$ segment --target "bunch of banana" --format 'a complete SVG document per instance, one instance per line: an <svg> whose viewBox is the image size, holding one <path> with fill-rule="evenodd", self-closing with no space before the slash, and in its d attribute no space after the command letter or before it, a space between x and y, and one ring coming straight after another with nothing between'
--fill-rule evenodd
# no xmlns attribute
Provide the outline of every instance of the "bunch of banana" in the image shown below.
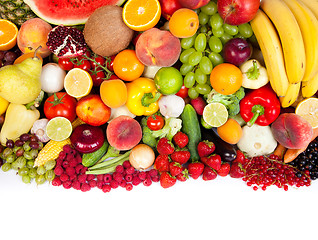
<svg viewBox="0 0 318 240"><path fill-rule="evenodd" d="M262 0L259 11L251 23L255 36L260 44L260 47L263 54L271 85L273 89L279 97L283 107L291 106L297 99L299 95L306 97L312 96L318 89L318 21L315 14L318 14L318 0ZM315 8L315 12L310 10L309 5ZM302 2L308 2L308 6Z"/></svg>

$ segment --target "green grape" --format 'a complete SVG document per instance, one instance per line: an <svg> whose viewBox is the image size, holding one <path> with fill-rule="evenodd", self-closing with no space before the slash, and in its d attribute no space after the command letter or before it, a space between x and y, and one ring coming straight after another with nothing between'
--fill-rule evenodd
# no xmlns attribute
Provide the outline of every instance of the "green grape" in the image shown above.
<svg viewBox="0 0 318 240"><path fill-rule="evenodd" d="M27 184L30 183L31 183L31 179L30 176L26 175L23 175L22 177L22 181Z"/></svg>
<svg viewBox="0 0 318 240"><path fill-rule="evenodd" d="M231 25L224 23L223 26L224 32L228 34L233 36L237 34L238 34L239 31L237 26L235 25Z"/></svg>
<svg viewBox="0 0 318 240"><path fill-rule="evenodd" d="M188 90L188 96L192 99L194 99L198 97L199 95L199 94L194 87L190 88Z"/></svg>
<svg viewBox="0 0 318 240"><path fill-rule="evenodd" d="M199 32L202 33L207 33L208 31L208 27L206 25L202 25L199 29Z"/></svg>
<svg viewBox="0 0 318 240"><path fill-rule="evenodd" d="M20 168L18 171L18 174L21 176L28 175L29 173L29 169L26 167L22 167L24 168Z"/></svg>
<svg viewBox="0 0 318 240"><path fill-rule="evenodd" d="M222 28L223 24L223 20L221 16L220 17L219 13L217 13L213 15L210 18L209 24L212 28L213 29L217 29Z"/></svg>
<svg viewBox="0 0 318 240"><path fill-rule="evenodd" d="M5 148L2 153L2 158L6 159L7 157L13 153L13 150L10 148Z"/></svg>
<svg viewBox="0 0 318 240"><path fill-rule="evenodd" d="M45 173L45 177L47 181L52 181L55 177L55 175L54 170L49 170Z"/></svg>
<svg viewBox="0 0 318 240"><path fill-rule="evenodd" d="M36 168L32 168L29 170L29 174L30 178L35 178L37 176L37 172Z"/></svg>
<svg viewBox="0 0 318 240"><path fill-rule="evenodd" d="M10 163L7 162L3 164L2 167L1 166L3 172L5 172L9 171L12 167Z"/></svg>
<svg viewBox="0 0 318 240"><path fill-rule="evenodd" d="M180 73L184 76L194 68L194 66L193 66L188 63L184 63L180 68Z"/></svg>
<svg viewBox="0 0 318 240"><path fill-rule="evenodd" d="M244 37L245 38L249 38L253 35L253 31L251 25L248 23L243 23L245 24L238 25L238 28L240 35Z"/></svg>
<svg viewBox="0 0 318 240"><path fill-rule="evenodd" d="M16 159L16 155L14 154L10 154L8 157L7 155L6 162L11 163L15 161Z"/></svg>
<svg viewBox="0 0 318 240"><path fill-rule="evenodd" d="M205 34L203 33L199 33L201 34L198 34L195 40L194 44L194 48L198 51L202 52L206 49L206 45L207 39Z"/></svg>
<svg viewBox="0 0 318 240"><path fill-rule="evenodd" d="M188 60L188 64L190 64L192 66L196 66L201 61L202 57L202 52L198 51L196 51L190 55Z"/></svg>
<svg viewBox="0 0 318 240"><path fill-rule="evenodd" d="M33 157L30 151L24 151L23 156L28 160L32 160L33 158Z"/></svg>
<svg viewBox="0 0 318 240"><path fill-rule="evenodd" d="M28 144L31 142L25 142L23 145L24 152L25 151L30 151L31 149L30 145Z"/></svg>
<svg viewBox="0 0 318 240"><path fill-rule="evenodd" d="M51 160L47 161L44 165L44 166L47 171L53 169L55 167L56 163L56 161L54 160Z"/></svg>
<svg viewBox="0 0 318 240"><path fill-rule="evenodd" d="M220 53L222 51L223 47L223 45L221 41L218 37L214 36L211 36L208 43L210 48L213 52Z"/></svg>
<svg viewBox="0 0 318 240"><path fill-rule="evenodd" d="M13 170L18 170L19 168L17 162L17 160L15 160L12 164L11 162L11 166Z"/></svg>
<svg viewBox="0 0 318 240"><path fill-rule="evenodd" d="M208 15L212 15L216 13L217 11L217 4L214 2L210 1L209 3L205 5L200 8L201 12L202 12Z"/></svg>
<svg viewBox="0 0 318 240"><path fill-rule="evenodd" d="M223 45L228 41L233 38L233 36L226 33L224 33L220 38L221 41Z"/></svg>
<svg viewBox="0 0 318 240"><path fill-rule="evenodd" d="M208 94L212 89L210 88L212 87L207 84L197 84L195 87L195 89L198 93L203 95Z"/></svg>
<svg viewBox="0 0 318 240"><path fill-rule="evenodd" d="M20 149L23 147L21 146L17 146L15 145L12 150L13 150L14 154L15 153Z"/></svg>
<svg viewBox="0 0 318 240"><path fill-rule="evenodd" d="M25 165L29 168L33 168L34 164L34 160L30 160L26 162L28 163Z"/></svg>
<svg viewBox="0 0 318 240"><path fill-rule="evenodd" d="M203 73L201 69L199 68L198 67L195 71L194 76L195 74L195 79L198 84L205 84L207 81L207 75Z"/></svg>
<svg viewBox="0 0 318 240"><path fill-rule="evenodd" d="M244 37L239 33L235 35L234 38L240 38L245 39L245 37Z"/></svg>
<svg viewBox="0 0 318 240"><path fill-rule="evenodd" d="M187 63L190 55L195 52L195 49L194 48L190 48L188 49L187 49L183 51L181 52L183 53L181 53L179 58L182 63Z"/></svg>
<svg viewBox="0 0 318 240"><path fill-rule="evenodd" d="M195 79L194 74L193 72L189 72L185 75L184 80L184 84L186 88L191 88L195 83Z"/></svg>
<svg viewBox="0 0 318 240"><path fill-rule="evenodd" d="M182 48L185 49L189 49L194 45L195 37L196 39L196 34L193 35L193 36L186 38L182 38L180 42Z"/></svg>
<svg viewBox="0 0 318 240"><path fill-rule="evenodd" d="M26 159L22 156L19 157L13 162L16 163L18 168L24 168L22 167L26 166Z"/></svg>
<svg viewBox="0 0 318 240"><path fill-rule="evenodd" d="M42 175L45 174L46 170L44 166L42 165L43 166L39 166L37 169L37 173L38 175Z"/></svg>
<svg viewBox="0 0 318 240"><path fill-rule="evenodd" d="M224 32L223 28L219 28L217 29L212 29L212 31L213 35L220 38L222 35L223 37Z"/></svg>
<svg viewBox="0 0 318 240"><path fill-rule="evenodd" d="M199 20L199 24L202 25L204 25L208 23L209 21L209 16L203 12L200 12L198 16Z"/></svg>
<svg viewBox="0 0 318 240"><path fill-rule="evenodd" d="M213 52L211 52L208 56L211 61L211 62L214 67L224 62L224 60L222 56L221 55L221 54Z"/></svg>
<svg viewBox="0 0 318 240"><path fill-rule="evenodd" d="M32 159L35 159L38 155L38 150L36 149L32 149L30 152L30 153L32 157Z"/></svg>
<svg viewBox="0 0 318 240"><path fill-rule="evenodd" d="M211 61L207 56L203 56L199 64L199 67L204 74L208 75L212 72L213 66Z"/></svg>
<svg viewBox="0 0 318 240"><path fill-rule="evenodd" d="M42 184L46 182L46 179L44 175L38 175L35 177L35 181L37 184L38 185Z"/></svg>

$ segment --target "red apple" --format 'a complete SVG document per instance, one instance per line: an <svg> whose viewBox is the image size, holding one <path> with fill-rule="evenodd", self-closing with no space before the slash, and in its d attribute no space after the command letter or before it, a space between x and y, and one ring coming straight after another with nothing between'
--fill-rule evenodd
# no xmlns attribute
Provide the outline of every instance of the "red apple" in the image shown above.
<svg viewBox="0 0 318 240"><path fill-rule="evenodd" d="M161 11L162 15L165 19L169 20L174 12L182 7L179 2L179 0L159 0L161 7Z"/></svg>
<svg viewBox="0 0 318 240"><path fill-rule="evenodd" d="M218 11L220 15L223 19L225 23L232 25L238 25L249 22L250 21L254 18L259 8L260 4L260 0L218 0L217 4L218 8Z"/></svg>
<svg viewBox="0 0 318 240"><path fill-rule="evenodd" d="M188 8L193 10L196 9L200 8L200 7L204 6L210 2L210 0L179 0L180 3L182 7Z"/></svg>
<svg viewBox="0 0 318 240"><path fill-rule="evenodd" d="M244 62L249 59L251 55L253 50L251 46L245 39L239 38L233 38L226 42L223 49L223 55L224 61L233 64L237 66L241 65Z"/></svg>
<svg viewBox="0 0 318 240"><path fill-rule="evenodd" d="M104 104L100 96L96 94L90 94L80 99L77 104L76 109L76 113L79 118L84 122L90 125L95 126L100 126L104 124L109 120L111 113L111 108L110 108Z"/></svg>

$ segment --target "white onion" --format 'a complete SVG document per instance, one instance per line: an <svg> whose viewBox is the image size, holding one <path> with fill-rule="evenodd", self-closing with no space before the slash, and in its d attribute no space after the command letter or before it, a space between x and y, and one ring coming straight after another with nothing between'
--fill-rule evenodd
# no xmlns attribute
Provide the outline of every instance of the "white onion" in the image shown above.
<svg viewBox="0 0 318 240"><path fill-rule="evenodd" d="M64 87L64 80L66 73L58 64L54 63L48 63L42 67L41 80L41 87L43 91L49 93L53 93L61 91Z"/></svg>

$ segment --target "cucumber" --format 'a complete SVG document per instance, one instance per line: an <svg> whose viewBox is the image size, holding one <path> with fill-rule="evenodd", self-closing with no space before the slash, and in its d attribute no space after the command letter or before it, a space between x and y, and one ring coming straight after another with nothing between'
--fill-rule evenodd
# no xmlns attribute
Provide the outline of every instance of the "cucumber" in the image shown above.
<svg viewBox="0 0 318 240"><path fill-rule="evenodd" d="M197 114L195 110L191 104L186 104L186 105L181 115L182 123L182 133L183 131L187 135L189 139L188 148L191 156L190 159L194 162L199 160L200 158L198 154L197 147L198 144L201 140L201 135L200 122L199 122Z"/></svg>
<svg viewBox="0 0 318 240"><path fill-rule="evenodd" d="M83 166L88 167L90 167L94 165L107 151L109 144L107 141L104 141L103 145L97 150L91 153L87 153L83 154L82 158L82 162Z"/></svg>

